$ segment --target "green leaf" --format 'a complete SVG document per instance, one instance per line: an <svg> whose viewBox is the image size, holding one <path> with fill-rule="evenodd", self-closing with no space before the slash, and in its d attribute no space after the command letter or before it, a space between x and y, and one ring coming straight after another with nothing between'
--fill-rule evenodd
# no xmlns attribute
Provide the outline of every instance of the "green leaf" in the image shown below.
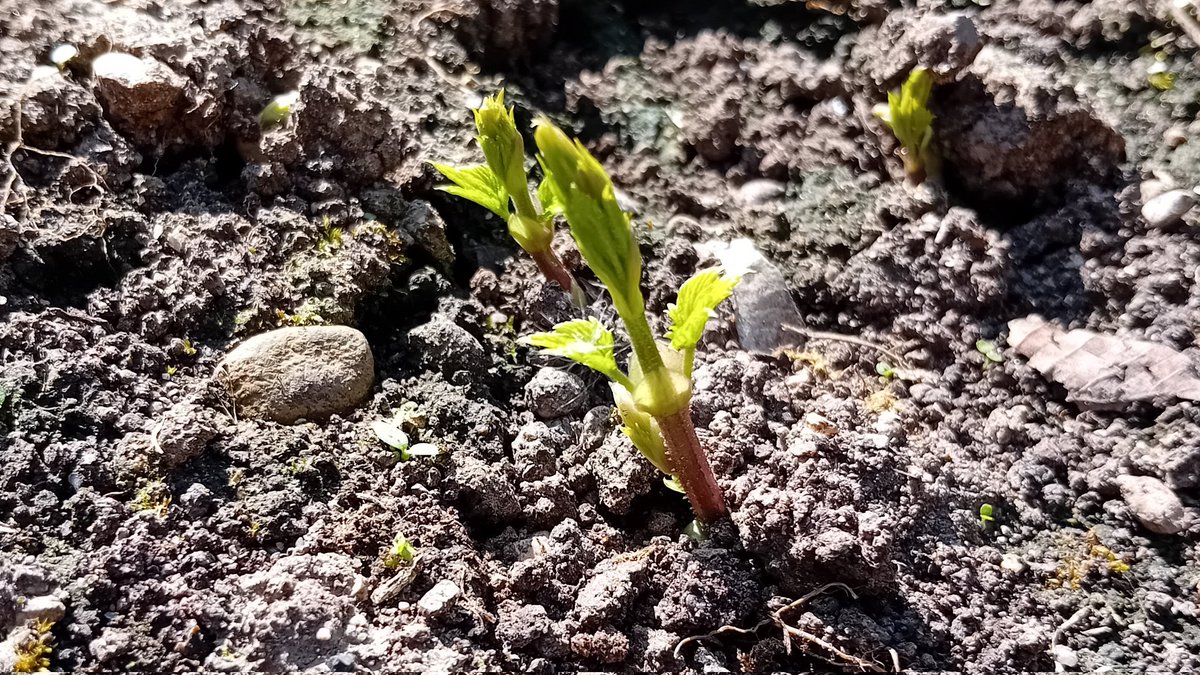
<svg viewBox="0 0 1200 675"><path fill-rule="evenodd" d="M430 164L454 184L438 186L439 190L464 198L488 209L507 222L509 215L509 201L508 194L503 184L488 165L474 165L460 168L434 163L430 163Z"/></svg>
<svg viewBox="0 0 1200 675"><path fill-rule="evenodd" d="M433 457L439 455L441 451L437 445L430 443L418 443L412 445L408 448L407 453L410 457Z"/></svg>
<svg viewBox="0 0 1200 675"><path fill-rule="evenodd" d="M927 107L933 85L933 78L927 69L914 68L898 92L889 92L887 112L877 114L891 129L906 151L906 165L911 162L914 166L919 167L927 160L926 153L932 139L932 124L934 117Z"/></svg>
<svg viewBox="0 0 1200 675"><path fill-rule="evenodd" d="M608 289L622 318L628 325L635 314L640 315L645 310L640 288L642 260L627 214L623 212L617 202L611 180L600 164L578 140L573 140L547 120L541 119L535 131L535 137L539 150L539 161L557 189L561 206L579 250L587 264Z"/></svg>
<svg viewBox="0 0 1200 675"><path fill-rule="evenodd" d="M517 210L528 216L534 213L533 205L529 193L528 180L524 165L525 158L523 138L516 126L513 107L504 105L504 91L500 90L493 96L485 98L481 106L473 111L477 132L477 138L488 165L517 204Z"/></svg>
<svg viewBox="0 0 1200 675"><path fill-rule="evenodd" d="M597 371L618 382L628 382L628 378L618 368L613 352L613 334L608 330L595 318L573 320L558 324L552 332L537 333L520 339L520 343L541 348L547 353L567 358Z"/></svg>
<svg viewBox="0 0 1200 675"><path fill-rule="evenodd" d="M556 216L563 215L564 211L562 197L560 192L552 177L547 172L538 187L538 198L544 212L550 216Z"/></svg>
<svg viewBox="0 0 1200 675"><path fill-rule="evenodd" d="M980 339L975 342L975 347L990 363L1002 363L1005 357L992 340Z"/></svg>
<svg viewBox="0 0 1200 675"><path fill-rule="evenodd" d="M986 523L994 521L993 511L993 506L989 503L983 503L979 510L979 516L982 523L986 525Z"/></svg>
<svg viewBox="0 0 1200 675"><path fill-rule="evenodd" d="M401 533L398 533L394 539L391 548L384 558L383 563L386 569L394 569L405 563L412 563L416 555L416 550L412 543Z"/></svg>
<svg viewBox="0 0 1200 675"><path fill-rule="evenodd" d="M277 96L268 103L259 114L260 127L265 128L286 123L290 118L293 107L299 100L299 91L290 91Z"/></svg>
<svg viewBox="0 0 1200 675"><path fill-rule="evenodd" d="M377 420L371 423L372 430L381 441L395 449L403 455L407 453L409 445L409 440L407 435L399 426L397 420Z"/></svg>
<svg viewBox="0 0 1200 675"><path fill-rule="evenodd" d="M715 307L728 298L741 278L727 274L722 268L716 267L699 272L684 283L680 289L676 303L669 305L668 315L673 323L666 334L675 350L683 350L695 347L702 335L708 320L713 316Z"/></svg>
<svg viewBox="0 0 1200 675"><path fill-rule="evenodd" d="M677 477L673 476L663 478L663 484L669 489L679 493L686 494L685 490Z"/></svg>
<svg viewBox="0 0 1200 675"><path fill-rule="evenodd" d="M673 472L667 456L664 439L657 421L650 414L639 409L634 400L633 396L627 388L617 383L610 383L610 387L623 424L621 430L633 443L638 450L657 468L668 476L672 476Z"/></svg>

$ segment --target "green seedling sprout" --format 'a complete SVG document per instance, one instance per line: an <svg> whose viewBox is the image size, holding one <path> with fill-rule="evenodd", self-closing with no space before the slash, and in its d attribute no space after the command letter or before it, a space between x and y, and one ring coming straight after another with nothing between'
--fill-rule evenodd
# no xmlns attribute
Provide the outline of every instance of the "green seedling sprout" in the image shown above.
<svg viewBox="0 0 1200 675"><path fill-rule="evenodd" d="M52 64L56 66L61 71L65 69L70 62L78 56L79 52L78 48L74 45L69 43L64 43L56 46L50 53L49 58Z"/></svg>
<svg viewBox="0 0 1200 675"><path fill-rule="evenodd" d="M260 113L259 118L260 127L264 129L271 127L285 125L290 119L294 106L299 100L299 91L289 91L273 98Z"/></svg>
<svg viewBox="0 0 1200 675"><path fill-rule="evenodd" d="M886 379L891 379L897 376L897 369L890 363L886 361L881 361L876 364L875 370L877 374Z"/></svg>
<svg viewBox="0 0 1200 675"><path fill-rule="evenodd" d="M559 198L552 184L545 180L539 185L535 199L530 190L525 165L524 140L516 125L512 106L504 106L504 90L485 98L481 106L473 111L478 141L485 158L485 164L457 167L435 163L431 165L452 183L437 188L485 207L505 221L512 237L534 260L545 277L561 286L582 307L585 303L582 290L552 248L555 216L563 212Z"/></svg>
<svg viewBox="0 0 1200 675"><path fill-rule="evenodd" d="M383 563L385 568L390 569L395 569L399 567L403 564L411 564L415 558L416 550L412 544L402 533L398 533L394 539L390 549L384 558Z"/></svg>
<svg viewBox="0 0 1200 675"><path fill-rule="evenodd" d="M703 270L681 285L676 302L667 309L671 325L662 341L656 339L647 320L641 287L642 258L628 216L618 204L611 180L600 164L578 140L572 140L548 121L540 120L535 131L539 161L545 174L544 182L556 196L583 259L608 290L634 350L626 373L619 368L613 353L613 334L594 317L561 323L551 332L527 336L522 342L580 363L608 377L626 434L646 458L683 489L701 523L710 523L728 515L723 496L698 440L690 414L691 380L695 348L716 306L728 297L740 279L719 268Z"/></svg>
<svg viewBox="0 0 1200 675"><path fill-rule="evenodd" d="M992 340L980 339L975 342L975 349L985 357L985 366L1004 362L1004 357L1002 353Z"/></svg>
<svg viewBox="0 0 1200 675"><path fill-rule="evenodd" d="M393 448L398 454L400 461L406 462L416 457L433 457L438 455L441 451L437 445L430 443L422 443L410 444L409 436L401 428L403 420L400 414L388 420L375 420L371 426L373 431L380 441Z"/></svg>
<svg viewBox="0 0 1200 675"><path fill-rule="evenodd" d="M993 506L989 503L983 503L979 510L979 518L982 526L986 528L988 524L994 521L993 510Z"/></svg>
<svg viewBox="0 0 1200 675"><path fill-rule="evenodd" d="M925 68L914 68L899 91L889 92L887 105L878 108L875 113L893 132L902 147L901 153L907 178L914 184L922 183L928 175L935 173L937 159L932 147L933 130L932 125L934 117L927 107L932 90L933 76Z"/></svg>

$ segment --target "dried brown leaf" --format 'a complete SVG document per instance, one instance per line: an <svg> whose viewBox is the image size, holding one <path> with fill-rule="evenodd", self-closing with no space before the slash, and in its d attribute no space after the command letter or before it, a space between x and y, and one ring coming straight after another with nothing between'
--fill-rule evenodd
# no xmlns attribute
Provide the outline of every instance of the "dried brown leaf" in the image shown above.
<svg viewBox="0 0 1200 675"><path fill-rule="evenodd" d="M1169 347L1159 343L1080 329L1066 331L1037 315L1010 321L1008 342L1016 351L1029 359L1029 364L1050 379L1063 385L1067 390L1069 399L1091 407L1118 407L1132 402L1166 398L1200 400L1200 381L1189 358Z"/></svg>

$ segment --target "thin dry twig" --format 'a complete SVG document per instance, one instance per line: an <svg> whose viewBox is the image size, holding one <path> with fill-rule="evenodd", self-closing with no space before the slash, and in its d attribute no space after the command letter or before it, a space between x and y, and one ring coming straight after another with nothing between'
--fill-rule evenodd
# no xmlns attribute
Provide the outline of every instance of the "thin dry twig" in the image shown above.
<svg viewBox="0 0 1200 675"><path fill-rule="evenodd" d="M1053 632L1050 649L1048 650L1055 663L1055 672L1064 672L1065 668L1063 664L1059 662L1056 652L1059 640L1064 632L1077 624L1085 618L1090 613L1090 605L1084 605L1067 619Z"/></svg>
<svg viewBox="0 0 1200 675"><path fill-rule="evenodd" d="M24 93L15 100L15 133L14 140L7 145L4 159L8 172L3 188L0 192L0 215L6 212L12 188L18 175L13 159L15 152L23 146L23 133L22 106L24 99Z"/></svg>
<svg viewBox="0 0 1200 675"><path fill-rule="evenodd" d="M1200 46L1200 22L1186 11L1186 8L1173 0L1165 0L1165 4L1168 6L1171 16L1179 27L1191 40L1195 45ZM1194 7L1194 3L1188 2L1185 7Z"/></svg>
<svg viewBox="0 0 1200 675"><path fill-rule="evenodd" d="M912 368L911 364L902 356L881 345L853 336L815 330L784 324L784 329L812 339L822 340L837 341L869 348L878 351L894 361L898 365L907 368Z"/></svg>
<svg viewBox="0 0 1200 675"><path fill-rule="evenodd" d="M865 671L876 672L887 672L883 667L845 652L827 641L788 623L784 615L803 606L816 597L836 588L842 589L853 598L857 599L857 595L848 585L838 582L833 582L821 586L798 599L775 611L767 618L750 628L743 628L727 625L705 634L690 636L680 641L676 646L673 653L676 659L681 658L681 651L685 645L707 641L714 642L722 635L757 636L762 629L773 625L781 631L787 653L791 653L792 639L796 638L818 647L841 660L841 664L817 653L812 655L838 665L853 665ZM898 655L890 649L897 673L900 669Z"/></svg>

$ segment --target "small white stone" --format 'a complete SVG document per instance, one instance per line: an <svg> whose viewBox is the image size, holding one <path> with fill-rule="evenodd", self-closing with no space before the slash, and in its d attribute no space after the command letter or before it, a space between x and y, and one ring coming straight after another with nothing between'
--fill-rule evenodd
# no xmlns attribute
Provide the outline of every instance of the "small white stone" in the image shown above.
<svg viewBox="0 0 1200 675"><path fill-rule="evenodd" d="M418 608L424 615L432 617L440 616L452 608L453 603L460 596L460 589L452 580L441 580L418 601Z"/></svg>
<svg viewBox="0 0 1200 675"><path fill-rule="evenodd" d="M1170 226L1178 222L1195 204L1196 198L1191 192L1184 190L1171 190L1152 198L1143 205L1142 214L1148 225L1155 228Z"/></svg>
<svg viewBox="0 0 1200 675"><path fill-rule="evenodd" d="M1007 553L1001 558L1000 567L1006 571L1018 575L1024 572L1028 567L1020 557L1012 553Z"/></svg>
<svg viewBox="0 0 1200 675"><path fill-rule="evenodd" d="M737 197L740 202L750 205L761 205L778 199L784 195L786 189L784 184L778 181L767 179L755 179L743 184L737 191Z"/></svg>
<svg viewBox="0 0 1200 675"><path fill-rule="evenodd" d="M65 614L65 604L58 598L51 595L45 595L27 599L18 609L16 615L16 625L23 625L32 621L43 621L54 623L62 619Z"/></svg>
<svg viewBox="0 0 1200 675"><path fill-rule="evenodd" d="M1075 651L1065 645L1055 645L1052 654L1055 662L1060 665L1067 668L1072 668L1078 665L1078 658Z"/></svg>
<svg viewBox="0 0 1200 675"><path fill-rule="evenodd" d="M1117 478L1116 482L1123 498L1130 509L1146 529L1159 534L1176 534L1184 529L1185 512L1181 500L1167 485L1157 478L1145 476L1122 475Z"/></svg>
<svg viewBox="0 0 1200 675"><path fill-rule="evenodd" d="M315 636L317 641L324 642L332 641L332 630L327 626L323 626L318 629Z"/></svg>
<svg viewBox="0 0 1200 675"><path fill-rule="evenodd" d="M888 435L876 433L877 434L864 434L861 438L865 445L874 449L883 450L887 449L891 443L891 439Z"/></svg>

